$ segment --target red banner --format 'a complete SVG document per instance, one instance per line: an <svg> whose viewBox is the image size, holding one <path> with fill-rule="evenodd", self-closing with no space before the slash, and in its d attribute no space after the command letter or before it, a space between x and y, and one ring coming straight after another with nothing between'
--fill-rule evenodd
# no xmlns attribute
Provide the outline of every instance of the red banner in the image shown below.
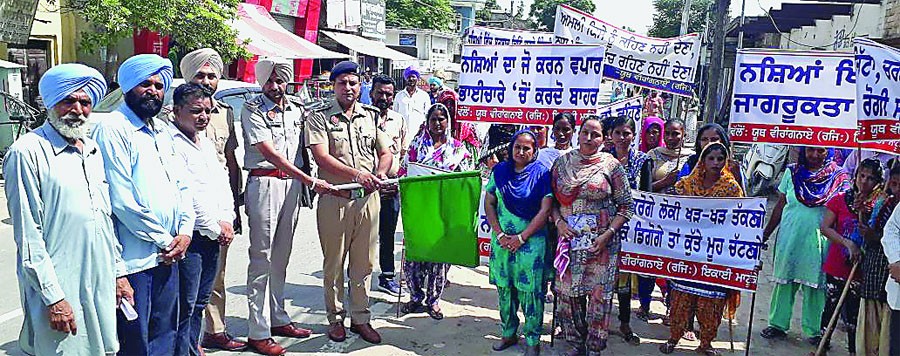
<svg viewBox="0 0 900 356"><path fill-rule="evenodd" d="M722 266L709 263L701 263L687 260L673 259L661 256L654 256L627 252L623 252L619 257L619 269L624 272L630 272L701 283L724 286L745 291L753 292L757 290L758 275L757 271Z"/></svg>
<svg viewBox="0 0 900 356"><path fill-rule="evenodd" d="M900 142L896 141L866 142L858 143L855 137L857 130L819 127L812 127L792 125L748 124L730 124L729 132L732 142L759 143L782 144L804 146L818 146L855 149L860 148L868 150L896 154L900 153Z"/></svg>

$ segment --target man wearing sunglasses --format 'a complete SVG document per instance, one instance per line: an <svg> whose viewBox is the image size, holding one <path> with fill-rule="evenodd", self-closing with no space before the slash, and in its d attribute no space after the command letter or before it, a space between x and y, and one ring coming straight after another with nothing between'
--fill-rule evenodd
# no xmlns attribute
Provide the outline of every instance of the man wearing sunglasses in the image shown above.
<svg viewBox="0 0 900 356"><path fill-rule="evenodd" d="M170 355L175 349L179 292L178 261L183 258L191 241L195 220L193 201L187 182L184 160L175 150L172 133L167 123L156 118L162 107L163 95L172 83L173 71L170 60L152 54L145 54L132 57L123 62L118 71L118 79L126 101L114 112L114 116L99 123L92 134L104 159L116 234L121 244L126 276L134 290L134 307L138 318L129 321L120 313L117 324L121 355Z"/></svg>

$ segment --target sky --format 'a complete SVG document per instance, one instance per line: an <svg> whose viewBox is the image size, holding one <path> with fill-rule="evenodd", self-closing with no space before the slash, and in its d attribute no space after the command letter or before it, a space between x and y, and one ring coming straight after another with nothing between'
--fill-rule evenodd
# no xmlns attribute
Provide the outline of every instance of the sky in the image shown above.
<svg viewBox="0 0 900 356"><path fill-rule="evenodd" d="M628 26L634 29L641 34L646 34L652 24L654 11L651 0L594 0L597 10L593 13L598 18L619 27ZM778 9L783 1L779 0L746 0L745 16L756 16L764 14L763 8L767 10L772 7ZM519 1L524 1L526 11L529 9L533 0L496 0L502 8L508 9L511 1L515 1L516 7ZM741 12L741 0L731 0L730 16L735 17L739 16ZM794 0L789 2L800 2L800 0Z"/></svg>

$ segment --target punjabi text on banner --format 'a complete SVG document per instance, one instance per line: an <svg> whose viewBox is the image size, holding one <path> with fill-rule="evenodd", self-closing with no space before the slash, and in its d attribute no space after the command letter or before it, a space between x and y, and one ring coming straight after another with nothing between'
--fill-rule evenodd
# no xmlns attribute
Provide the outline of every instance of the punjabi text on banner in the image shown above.
<svg viewBox="0 0 900 356"><path fill-rule="evenodd" d="M709 198L683 197L633 191L635 212L631 220L618 232L622 245L619 262L620 269L624 271L703 283L752 292L756 290L758 275L757 268L762 247L763 224L766 212L766 198Z"/></svg>
<svg viewBox="0 0 900 356"><path fill-rule="evenodd" d="M472 26L467 28L463 37L464 44L473 45L502 45L509 46L543 44L554 44L554 34L549 32L541 32L518 30L503 29L481 26Z"/></svg>
<svg viewBox="0 0 900 356"><path fill-rule="evenodd" d="M900 52L896 49L880 44L868 39L856 38L854 42L857 78L856 87L857 111L859 123L859 141L864 142L869 141L900 140Z"/></svg>
<svg viewBox="0 0 900 356"><path fill-rule="evenodd" d="M861 148L889 152L897 152L897 144L883 141L858 144L857 137L856 74L853 54L821 51L799 51L753 50L739 50L736 60L729 132L733 142L762 143L818 146L841 148Z"/></svg>
<svg viewBox="0 0 900 356"><path fill-rule="evenodd" d="M604 77L648 88L685 96L692 96L697 89L694 79L699 58L700 44L700 36L696 33L668 39L650 38L616 27L579 10L565 5L559 5L557 9L554 32L556 42L561 44L582 43L608 45L607 51L604 55L605 60Z"/></svg>
<svg viewBox="0 0 900 356"><path fill-rule="evenodd" d="M468 45L463 47L458 90L459 98L457 118L461 121L537 125L552 125L553 116L560 112L571 112L578 116L595 113L599 100L604 47L594 45L556 45L488 46Z"/></svg>

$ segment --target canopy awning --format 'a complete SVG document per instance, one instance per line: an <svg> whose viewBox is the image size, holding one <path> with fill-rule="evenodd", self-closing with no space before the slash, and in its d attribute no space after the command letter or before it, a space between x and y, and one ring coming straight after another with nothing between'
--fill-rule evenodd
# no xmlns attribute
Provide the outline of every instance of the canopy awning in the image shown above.
<svg viewBox="0 0 900 356"><path fill-rule="evenodd" d="M354 51L362 53L371 56L394 60L395 61L415 61L416 58L387 47L384 43L363 38L355 35L337 32L321 30L321 33L329 37L338 43Z"/></svg>
<svg viewBox="0 0 900 356"><path fill-rule="evenodd" d="M263 6L245 3L240 3L238 9L238 19L233 22L233 26L238 32L238 42L243 43L248 51L261 57L281 57L291 59L314 59L337 58L349 58L346 54L330 51L315 44L284 29L269 13ZM243 42L249 39L249 43Z"/></svg>

